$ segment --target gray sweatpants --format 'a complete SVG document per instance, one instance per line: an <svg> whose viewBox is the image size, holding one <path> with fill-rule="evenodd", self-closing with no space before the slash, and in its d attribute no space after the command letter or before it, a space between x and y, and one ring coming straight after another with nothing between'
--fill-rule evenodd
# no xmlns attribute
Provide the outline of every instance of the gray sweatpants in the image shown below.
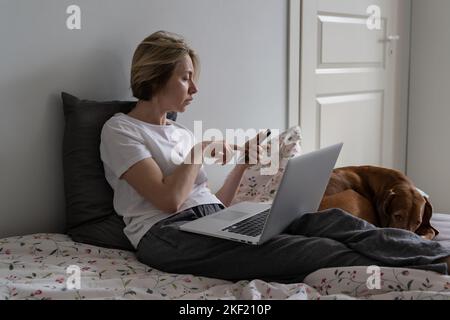
<svg viewBox="0 0 450 320"><path fill-rule="evenodd" d="M443 247L438 242L425 240L411 232L398 229L376 227L339 209L332 209L318 213L311 213L303 215L294 221L284 232L262 245L257 246L180 231L178 225L221 210L223 206L215 204L208 204L189 209L155 224L140 241L137 250L138 259L149 266L170 273L189 274L235 281L255 279L285 283L301 282L307 275L321 268L352 266L367 266L371 265L414 268L435 271L447 275L447 264L435 262L450 255L450 248Z"/></svg>

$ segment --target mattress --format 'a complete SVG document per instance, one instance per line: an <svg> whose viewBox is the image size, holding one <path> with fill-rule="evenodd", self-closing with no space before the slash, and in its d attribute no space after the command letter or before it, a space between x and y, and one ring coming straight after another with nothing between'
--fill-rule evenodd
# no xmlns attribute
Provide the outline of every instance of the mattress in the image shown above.
<svg viewBox="0 0 450 320"><path fill-rule="evenodd" d="M62 299L217 299L232 299L249 300L272 299L321 300L334 299L443 299L450 300L450 276L444 276L433 272L412 269L383 267L379 268L380 282L373 288L367 283L370 275L367 267L354 267L332 268L317 270L306 277L303 283L283 284L262 281L257 279L233 282L184 274L169 274L149 267L139 262L132 252L104 248L73 242L66 234L34 234L0 239L0 299L31 299L35 300ZM436 239L446 246L450 246L450 215L434 214L432 224L441 232Z"/></svg>

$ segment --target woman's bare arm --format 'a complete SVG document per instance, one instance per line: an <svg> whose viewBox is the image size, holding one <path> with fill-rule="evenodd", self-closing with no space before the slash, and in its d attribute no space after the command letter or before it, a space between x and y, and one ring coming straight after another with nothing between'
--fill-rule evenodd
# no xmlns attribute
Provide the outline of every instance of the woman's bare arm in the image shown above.
<svg viewBox="0 0 450 320"><path fill-rule="evenodd" d="M120 177L126 181L143 197L149 201L162 211L169 213L175 213L185 201L191 192L200 169L202 165L201 162L197 164L192 161L188 164L183 163L176 168L170 176L164 176L158 164L151 158L147 158L135 164ZM188 156L193 160L194 151L198 149L194 147Z"/></svg>
<svg viewBox="0 0 450 320"><path fill-rule="evenodd" d="M218 199L227 207L230 205L235 196L239 186L239 184L245 171L247 166L243 164L242 165L238 164L233 169L227 177L223 185L217 193L215 194Z"/></svg>
<svg viewBox="0 0 450 320"><path fill-rule="evenodd" d="M257 164L263 151L262 146L261 148L260 143L270 135L270 130L266 130L265 132L261 132L254 138L246 142L243 148L235 145L230 146L235 150L240 150L245 152L245 163L237 164L227 177L223 185L215 195L219 198L224 205L228 207L231 203L235 196L239 187L240 182L245 171L249 167L253 164Z"/></svg>

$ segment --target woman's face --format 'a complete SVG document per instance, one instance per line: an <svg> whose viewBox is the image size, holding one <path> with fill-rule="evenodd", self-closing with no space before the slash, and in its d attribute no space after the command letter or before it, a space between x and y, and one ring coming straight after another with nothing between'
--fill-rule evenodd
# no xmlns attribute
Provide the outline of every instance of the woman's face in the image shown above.
<svg viewBox="0 0 450 320"><path fill-rule="evenodd" d="M165 87L161 91L158 98L159 102L167 111L184 112L188 104L193 100L193 96L198 90L194 82L193 76L195 72L192 61L189 55L186 55L176 66L172 75Z"/></svg>

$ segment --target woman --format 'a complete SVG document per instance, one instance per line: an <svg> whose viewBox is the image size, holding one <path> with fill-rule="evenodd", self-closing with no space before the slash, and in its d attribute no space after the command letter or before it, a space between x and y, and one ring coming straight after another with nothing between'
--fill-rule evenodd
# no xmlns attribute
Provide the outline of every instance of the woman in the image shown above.
<svg viewBox="0 0 450 320"><path fill-rule="evenodd" d="M202 163L205 149L211 142L185 143L194 139L192 133L181 125L165 118L168 112L185 112L198 90L196 83L199 71L198 57L182 38L174 34L159 31L146 38L137 48L133 58L131 74L131 88L138 101L135 108L128 114L117 114L106 123L102 131L101 152L106 178L114 190L114 208L123 217L126 225L124 232L137 250L137 259L150 266L170 273L186 273L229 280L254 279L282 282L301 282L306 275L320 268L343 266L399 266L432 270L446 274L449 264L450 249L443 248L439 243L425 240L408 231L393 229L379 229L338 209L329 210L319 214L307 214L293 222L285 232L260 246L255 246L179 231L178 225L221 210L230 204L235 194L242 176L249 163L237 164L226 179L222 188L215 195L207 188L207 179ZM223 156L222 163L230 162L230 153L233 147L224 142L219 142ZM260 149L246 146L249 153L257 160Z"/></svg>

